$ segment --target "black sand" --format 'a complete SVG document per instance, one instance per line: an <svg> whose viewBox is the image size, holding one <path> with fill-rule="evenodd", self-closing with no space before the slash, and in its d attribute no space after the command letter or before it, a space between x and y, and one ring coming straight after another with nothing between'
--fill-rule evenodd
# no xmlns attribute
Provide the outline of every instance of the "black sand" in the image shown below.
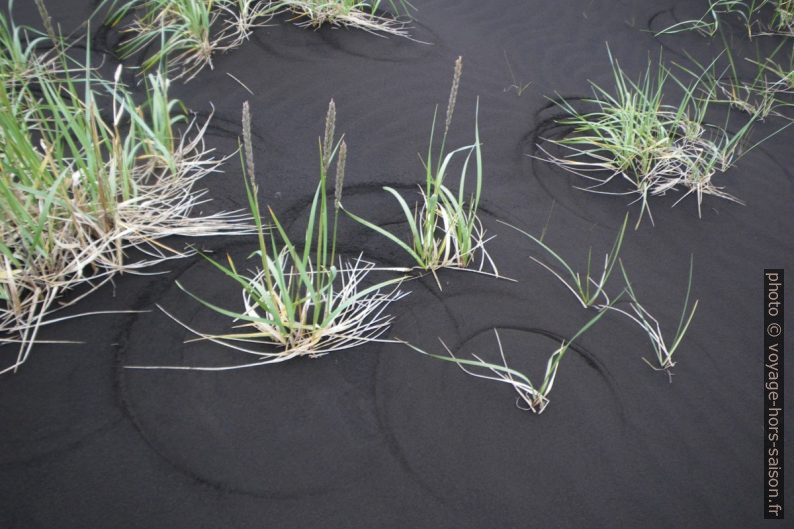
<svg viewBox="0 0 794 529"><path fill-rule="evenodd" d="M794 218L791 158L794 127L751 153L719 180L747 206L706 197L700 221L694 199L671 208L675 195L654 202L656 227L647 222L627 236L623 256L638 289L664 324L676 325L686 284L690 252L695 255L695 291L701 306L681 351L672 384L640 360L651 352L645 336L625 321L608 315L563 362L547 411L538 417L516 409L510 387L471 379L450 364L432 361L393 345L374 345L317 359L225 373L130 371L126 364L209 364L240 360L237 355L212 344L183 344L187 332L154 308L157 302L198 329L221 329L226 322L195 303L173 285L175 278L206 298L234 306L241 294L199 258L174 263L166 274L153 277L124 276L70 311L136 309L152 312L81 319L46 330L43 338L83 340L85 345L39 345L18 374L0 380L0 526L4 528L388 528L650 527L749 528L762 526L762 271L792 263ZM346 206L382 223L400 222L398 207L379 187L393 184L408 193L423 176L417 153L425 150L434 104L445 105L454 58L464 56L464 73L450 142L456 146L472 140L475 98L478 94L486 176L483 210L488 231L498 235L490 248L503 273L521 280L516 284L464 273L442 272L443 294L430 279L408 283L412 294L391 308L398 317L391 334L439 352L438 335L457 350L494 352L493 327L499 327L514 365L538 379L558 336L571 336L589 316L551 276L527 258L538 250L495 220L502 219L539 233L552 210L546 238L561 253L581 264L589 247L607 250L626 212L626 199L584 193L570 187L575 180L529 158L537 128L547 116L545 95L586 96L588 79L611 84L605 41L628 72L637 73L663 44L667 58L680 59L682 51L713 57L704 39L692 33L658 39L650 32L701 10L700 2L418 0L414 37L431 45L343 30L307 31L283 24L260 29L245 47L214 58L215 69L174 90L197 112L215 111L208 141L223 155L236 149L241 103L248 98L253 111L257 170L264 200L288 223L303 215L317 179L316 141L329 98L334 98L349 147ZM404 255L387 241L347 222L341 239L344 251L407 265ZM217 206L228 209L246 205L235 161L207 181ZM75 27L92 9L90 1L48 2L64 29ZM243 257L256 242L246 238L206 241L205 247ZM511 89L505 53L520 83L533 82L520 97ZM35 20L34 2L17 2L18 22ZM251 96L226 73L239 77L256 95ZM774 123L759 127L759 136L774 129Z"/></svg>

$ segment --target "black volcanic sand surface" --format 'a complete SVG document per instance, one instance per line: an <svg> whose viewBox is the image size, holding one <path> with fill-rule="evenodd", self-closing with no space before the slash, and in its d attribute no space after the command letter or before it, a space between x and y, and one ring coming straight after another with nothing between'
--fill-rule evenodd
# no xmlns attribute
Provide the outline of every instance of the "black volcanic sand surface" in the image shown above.
<svg viewBox="0 0 794 529"><path fill-rule="evenodd" d="M693 199L672 207L674 196L654 200L656 227L647 222L627 235L623 257L641 295L666 326L676 325L685 288L690 253L695 254L695 292L701 306L680 353L672 384L640 360L651 351L644 335L625 321L607 315L564 360L546 412L538 417L517 409L510 387L469 378L449 363L430 360L393 344L377 344L316 359L223 373L126 370L128 364L210 365L242 360L230 350L206 343L183 344L190 334L156 308L158 303L183 321L202 330L221 330L228 322L197 305L173 283L177 279L202 296L232 307L241 293L200 258L171 263L161 276L122 276L71 311L136 309L147 312L80 319L46 329L43 338L85 341L84 345L39 345L18 374L0 380L0 526L4 528L286 528L761 527L762 519L761 285L763 267L784 267L794 256L790 129L751 153L719 181L747 203L746 207L706 197L701 221ZM441 272L442 294L430 277L405 284L412 294L390 308L397 318L390 334L440 353L439 337L459 352L497 353L492 328L498 328L512 364L537 380L560 337L570 336L589 318L567 291L527 257L538 249L495 220L510 221L538 234L547 222L546 241L581 265L589 248L608 249L626 211L626 199L588 194L570 187L576 180L526 156L550 115L544 95L587 96L587 79L610 85L606 40L627 71L637 73L662 45L668 58L712 55L715 49L694 33L657 39L649 32L701 11L696 2L418 0L414 36L427 44L342 30L305 31L285 23L260 28L243 48L214 58L214 69L173 90L200 114L215 110L207 142L222 156L235 150L242 101L251 100L258 175L262 196L297 235L317 178L316 141L329 98L334 98L349 147L347 207L394 229L404 229L397 206L379 187L389 184L408 194L423 176L417 153L425 150L434 104L445 105L454 57L464 56L464 74L449 145L472 141L475 98L480 96L480 126L485 162L484 220L499 269L518 284L460 272ZM408 264L393 244L346 221L342 228L342 251L351 256L361 250L389 265ZM245 205L238 163L228 162L225 173L207 178L216 208L234 209ZM51 4L54 18L68 31L87 17L94 4L75 0ZM202 241L203 247L243 259L255 243L251 238ZM519 83L533 82L520 97L511 89L505 54ZM17 2L17 21L34 20L33 2ZM96 45L112 43L118 36L94 29ZM241 79L256 95L250 95L226 73ZM781 123L761 125L760 136Z"/></svg>

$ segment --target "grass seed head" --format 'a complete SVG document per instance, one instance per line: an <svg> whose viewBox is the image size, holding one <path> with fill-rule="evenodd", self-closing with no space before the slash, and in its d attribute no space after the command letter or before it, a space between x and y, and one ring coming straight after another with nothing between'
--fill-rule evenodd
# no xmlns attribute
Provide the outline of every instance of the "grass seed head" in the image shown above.
<svg viewBox="0 0 794 529"><path fill-rule="evenodd" d="M335 192L335 208L339 209L341 205L342 196L344 181L347 150L346 142L342 139L339 149L336 171Z"/></svg>
<svg viewBox="0 0 794 529"><path fill-rule="evenodd" d="M57 34L53 25L51 16L49 14L43 1L44 0L34 0L46 32L48 36L51 40L53 44L57 44Z"/></svg>
<svg viewBox="0 0 794 529"><path fill-rule="evenodd" d="M244 153L246 165L246 169L251 180L253 182L255 178L254 165L254 160L251 135L251 118L250 109L248 101L243 102L242 115L243 140L244 146Z"/></svg>
<svg viewBox="0 0 794 529"><path fill-rule="evenodd" d="M462 56L459 56L455 62L453 77L448 103L446 114L445 127L445 136L448 131L452 121L462 72Z"/></svg>
<svg viewBox="0 0 794 529"><path fill-rule="evenodd" d="M323 159L322 161L324 169L327 173L330 164L334 141L336 118L336 108L334 100L332 98L329 103L325 124L325 129L322 147L323 153L322 152Z"/></svg>

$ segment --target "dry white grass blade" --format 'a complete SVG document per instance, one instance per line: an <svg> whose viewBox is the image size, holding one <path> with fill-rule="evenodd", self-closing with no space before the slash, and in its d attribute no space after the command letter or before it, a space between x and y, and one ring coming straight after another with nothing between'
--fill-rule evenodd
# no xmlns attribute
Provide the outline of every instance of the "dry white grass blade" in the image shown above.
<svg viewBox="0 0 794 529"><path fill-rule="evenodd" d="M257 0L233 0L217 3L218 7L222 12L222 27L217 38L218 43L215 48L225 51L242 46L250 37L254 29L266 26L271 20L274 14L274 10L270 3Z"/></svg>
<svg viewBox="0 0 794 529"><path fill-rule="evenodd" d="M227 75L231 78L246 90L246 91L250 93L248 94L255 95L253 91L244 83L238 78L229 72L227 72Z"/></svg>

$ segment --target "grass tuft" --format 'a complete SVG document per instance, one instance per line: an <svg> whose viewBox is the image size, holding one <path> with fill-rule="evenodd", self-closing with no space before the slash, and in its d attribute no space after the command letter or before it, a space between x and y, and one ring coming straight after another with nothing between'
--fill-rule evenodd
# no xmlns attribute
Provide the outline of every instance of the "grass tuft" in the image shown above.
<svg viewBox="0 0 794 529"><path fill-rule="evenodd" d="M435 130L438 107L435 111L426 161L423 160L425 175L425 187L420 187L421 205L411 209L405 199L393 187L383 187L398 201L410 231L409 241L405 241L391 232L345 209L351 218L383 235L403 249L412 258L415 268L433 273L442 268L471 269L488 274L487 267L498 277L498 270L484 246L487 240L478 212L482 189L483 165L478 123L479 99L475 114L475 143L446 152L447 135L454 111L462 70L462 61L459 57L455 64L443 135L434 162ZM451 164L459 157L463 158L457 194L450 190L445 183ZM474 166L474 191L466 196L466 182L470 165Z"/></svg>
<svg viewBox="0 0 794 529"><path fill-rule="evenodd" d="M539 158L584 178L588 184L580 189L600 194L636 196L641 205L637 228L646 214L653 223L648 199L675 191L684 191L676 204L691 194L696 197L700 216L704 195L711 195L738 203L743 203L714 182L715 176L726 171L755 146L746 147L751 129L759 115L754 113L736 132L728 132L729 115L723 126L707 123L706 118L715 100L710 87L702 98L705 73L699 74L691 83L685 83L660 62L655 70L650 63L637 81L632 81L609 52L614 78L614 90L610 92L591 81L593 97L583 101L595 110L588 112L579 111L565 99L556 102L566 115L556 123L570 132L562 138L544 140L563 151L557 156L542 145L537 145L542 154ZM606 186L616 180L622 180L630 184L627 191L607 190ZM675 91L682 92L672 105L666 101L666 95Z"/></svg>
<svg viewBox="0 0 794 529"><path fill-rule="evenodd" d="M254 29L267 23L277 10L275 3L252 0L106 0L109 8L105 23L111 27L118 26L132 14L133 21L124 27L125 38L119 46L118 53L122 60L147 51L150 47L155 46L155 50L143 60L143 72L159 68L165 68L173 78L191 79L206 66L212 67L212 55L217 52L237 48L247 40Z"/></svg>
<svg viewBox="0 0 794 529"><path fill-rule="evenodd" d="M392 318L384 313L387 306L406 295L398 290L402 277L377 282L370 280L370 274L376 271L374 264L363 260L362 256L336 264L337 221L340 207L329 208L326 187L329 166L336 159L337 182L341 183L344 173L346 146L343 140L334 140L335 106L331 101L324 137L320 139L320 179L311 204L302 250L294 244L271 209L269 213L274 228L267 237L259 202L257 185L253 172L244 176L249 205L257 228L258 249L250 255L258 260L258 268L249 274L240 270L229 256L224 262L205 256L212 265L242 289L242 310L229 310L204 300L179 286L201 304L219 314L232 319L237 330L222 334L201 333L174 319L201 339L211 341L253 356L255 360L229 366L196 367L174 366L130 366L140 368L164 369L227 370L277 363L304 356L313 358L375 341L389 328ZM250 110L246 102L243 107L244 156L251 157ZM254 168L249 158L242 167Z"/></svg>
<svg viewBox="0 0 794 529"><path fill-rule="evenodd" d="M128 88L120 82L120 67L112 83L98 77L88 61L91 51L87 45L85 66L67 58L62 43L51 43L58 52L39 59L34 47L46 43L43 36L26 39L35 32L15 26L0 13L0 39L14 44L0 55L0 190L0 343L20 344L16 359L0 367L0 374L17 369L28 358L41 326L58 321L50 316L57 310L78 301L120 272L134 272L170 259L191 255L194 251L173 249L160 241L168 236L205 236L250 233L246 215L224 212L194 217L196 207L208 202L205 191L195 189L199 180L217 170L221 162L202 143L207 124L189 123L177 100L168 96L169 81L160 73L148 77L144 100L137 104ZM135 250L138 258L128 258L128 251ZM109 107L110 115L103 113L103 107Z"/></svg>
<svg viewBox="0 0 794 529"><path fill-rule="evenodd" d="M413 6L405 0L390 0L386 2L379 0L274 0L274 4L280 10L294 13L299 20L298 25L304 27L318 28L323 25L356 28L372 33L405 37L410 37L405 23L398 15L407 15ZM394 13L395 17L386 17L378 14L381 6L386 4Z"/></svg>
<svg viewBox="0 0 794 529"><path fill-rule="evenodd" d="M188 82L206 66L213 67L212 54L240 47L250 36L254 29L265 25L278 13L295 13L299 26L316 28L323 25L359 28L372 33L409 37L406 25L401 19L381 16L378 12L383 2L378 0L116 0L103 0L109 6L105 24L113 28L124 23L125 38L118 48L120 59L126 59L154 48L142 62L143 72L158 68L165 68L173 78L183 78ZM407 14L412 6L405 0L391 0L387 3L397 13ZM133 21L125 23L131 16Z"/></svg>

